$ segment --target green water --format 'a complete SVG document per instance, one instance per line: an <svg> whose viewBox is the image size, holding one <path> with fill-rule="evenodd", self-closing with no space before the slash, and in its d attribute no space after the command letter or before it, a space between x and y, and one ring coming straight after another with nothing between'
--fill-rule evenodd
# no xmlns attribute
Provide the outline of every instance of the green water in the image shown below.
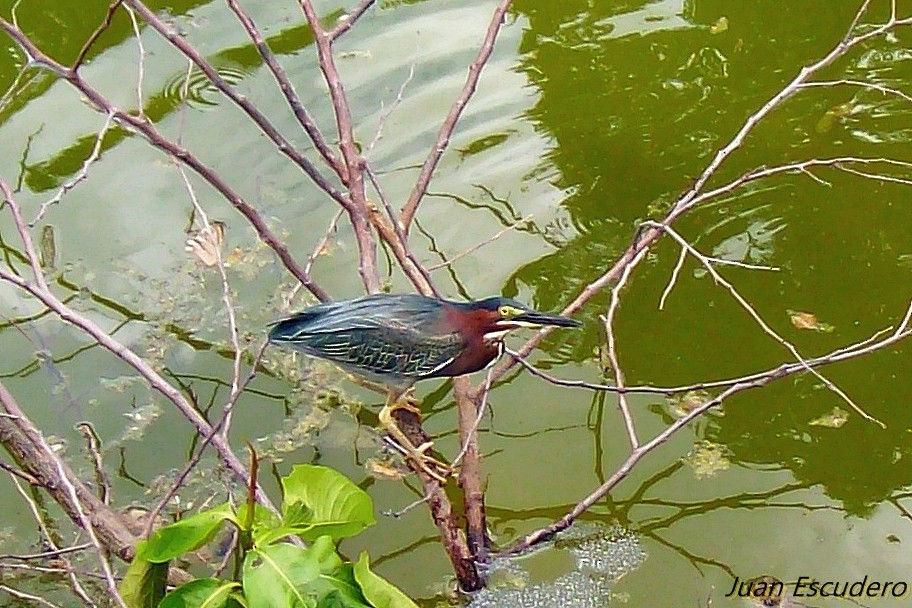
<svg viewBox="0 0 912 608"><path fill-rule="evenodd" d="M421 208L411 241L419 260L434 265L515 224L505 235L432 274L444 294L456 298L502 294L557 310L605 271L632 240L639 220L657 217L697 176L746 119L800 70L833 48L859 8L851 0L773 2L516 0L489 64ZM735 580L769 574L784 579L912 581L910 501L912 422L909 346L900 345L822 371L887 429L865 421L813 376L797 376L738 396L652 453L585 520L626 527L637 535L646 559L610 588L616 600L639 606L744 605L725 596ZM824 168L767 180L694 211L675 227L706 254L780 270L721 269L768 324L807 357L826 353L899 322L911 297L912 235L910 186ZM191 204L178 170L139 138L114 128L86 178L35 225L55 227L59 292L109 331L147 357L206 406L223 404L230 379L227 326L217 272L201 269L183 252ZM368 155L395 207L404 201L483 36L495 3L477 0L378 3L339 44L339 64L363 147L383 133ZM73 423L90 419L107 444L106 461L146 485L115 475L118 504L141 501L187 459L193 432L180 416L80 333L47 316L15 328L0 322L1 378L45 432L61 438L75 467L89 473ZM490 395L494 413L481 430L490 526L500 544L558 518L616 469L629 448L614 398L512 375ZM618 353L628 383L670 386L748 374L792 360L720 286L688 260L663 310L657 307L680 251L665 238L638 268L624 294L617 322ZM337 209L199 75L190 75L190 105L180 103L187 65L155 32L143 30L142 108L165 134L182 140L255 205L302 263L321 238ZM362 464L378 452L370 426L378 399L327 367L296 361L309 377L297 386L279 374L259 376L239 402L231 434L239 451L247 439L272 455L279 473L301 461L327 463L366 483L380 510L399 510L418 496L410 482L370 481ZM911 162L912 102L869 89L844 86L804 91L768 117L710 182L720 184L758 166L833 156L889 157ZM0 175L14 185L28 219L79 171L104 121L71 89L39 70L26 70L0 112ZM158 10L298 146L306 140L242 29L223 3L154 2ZM266 324L285 313L292 280L237 213L197 179L190 178L209 216L227 223L226 252L240 249L229 272L242 333L261 341ZM399 519L388 519L340 548L352 558L366 547L382 573L416 598L431 598L447 587L449 567L426 512L419 508ZM315 119L332 140L332 115L308 30L294 1L248 7ZM105 14L106 2L28 1L17 6L18 22L53 58L70 63ZM83 76L124 108L137 108L138 47L127 15L120 13L89 54ZM823 72L820 78L865 80L912 95L912 30L873 40ZM583 309L584 332L560 331L547 340L533 361L557 376L599 382L605 293ZM344 223L314 267L314 276L337 299L360 294L355 245ZM450 384L422 384L427 425L443 455L458 452ZM630 400L641 436L650 438L672 421L672 408L659 397L635 394ZM11 549L35 541L31 519L19 496L5 490L3 527ZM554 550L524 561L530 584L547 584L573 567L565 551ZM0 285L0 313L5 321L41 312L34 301L7 285ZM683 459L701 439L719 446L712 474ZM23 59L9 40L0 62L0 89L16 81ZM812 312L831 332L796 329L787 311ZM0 220L7 263L21 246L5 209ZM345 404L329 411L311 409L316 393L340 389ZM217 494L221 483L201 474L185 496ZM841 429L810 424L836 408L851 412ZM342 4L319 2L321 15L341 15ZM392 290L408 289L401 274L387 277ZM887 2L874 1L871 18L884 18ZM864 599L866 605L898 605L898 599ZM278 352L268 354L273 364L292 365ZM298 294L291 310L310 302ZM144 425L139 440L129 428Z"/></svg>

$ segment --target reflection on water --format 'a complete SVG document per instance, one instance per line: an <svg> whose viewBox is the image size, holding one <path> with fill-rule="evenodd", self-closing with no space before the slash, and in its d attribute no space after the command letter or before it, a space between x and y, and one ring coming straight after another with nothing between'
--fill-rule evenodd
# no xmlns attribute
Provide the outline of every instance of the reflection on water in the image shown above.
<svg viewBox="0 0 912 608"><path fill-rule="evenodd" d="M619 526L608 526L586 522L577 524L558 536L552 547L570 552L575 560L574 570L549 582L531 584L529 576L515 560L499 560L494 563L490 572L491 586L474 596L470 604L470 608L593 608L606 606L612 598L612 586L625 575L639 567L647 557L635 534Z"/></svg>

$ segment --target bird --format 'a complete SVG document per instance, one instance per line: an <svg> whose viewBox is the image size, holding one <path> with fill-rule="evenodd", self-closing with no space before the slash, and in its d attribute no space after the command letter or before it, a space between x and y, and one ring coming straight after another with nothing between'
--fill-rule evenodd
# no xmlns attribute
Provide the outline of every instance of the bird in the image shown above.
<svg viewBox="0 0 912 608"><path fill-rule="evenodd" d="M420 415L420 411L404 397L417 381L426 379L460 376L484 369L498 359L503 352L505 335L517 328L540 328L545 326L580 327L579 321L561 315L539 312L515 300L502 297L491 297L475 301L461 302L414 294L374 294L358 298L318 304L272 324L267 336L270 343L302 352L310 356L330 361L347 372L388 388L387 400L378 418L390 435L397 440L423 470L440 480L440 476L422 464L428 444L415 448L399 428L391 416L396 409L407 409Z"/></svg>

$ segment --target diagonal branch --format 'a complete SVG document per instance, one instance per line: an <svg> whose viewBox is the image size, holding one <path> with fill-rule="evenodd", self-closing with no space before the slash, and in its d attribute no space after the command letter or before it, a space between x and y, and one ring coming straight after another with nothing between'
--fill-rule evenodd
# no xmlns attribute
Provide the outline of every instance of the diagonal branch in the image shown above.
<svg viewBox="0 0 912 608"><path fill-rule="evenodd" d="M632 450L627 458L608 479L577 504L565 515L548 526L535 531L520 539L499 553L500 556L520 554L541 543L551 539L559 532L568 528L577 518L603 498L621 481L626 477L637 463L650 452L667 441L679 431L711 409L718 406L730 397L743 391L764 386L776 380L805 370L804 366L795 364L789 367L783 366L777 369L777 373L736 384L728 388L716 397L705 402L674 422L652 439ZM907 324L902 324L899 330L888 336L874 342L867 340L860 346L851 350L841 349L812 361L822 365L865 355L888 347L912 335L912 331ZM912 313L911 303L904 318L908 319Z"/></svg>
<svg viewBox="0 0 912 608"><path fill-rule="evenodd" d="M165 137L149 122L114 106L96 89L91 86L73 70L57 62L44 53L18 28L0 17L0 28L16 41L34 61L46 67L65 80L84 95L91 104L107 115L111 115L120 124L140 134L152 145L193 170L223 196L251 223L261 240L274 251L287 269L316 297L322 301L330 300L328 293L310 278L292 256L285 244L269 229L260 213L235 191L211 168L186 149ZM334 190L339 200L348 205L348 199Z"/></svg>
<svg viewBox="0 0 912 608"><path fill-rule="evenodd" d="M317 150L332 170L345 182L346 176L344 168L326 143L321 133L302 103L286 73L277 60L250 16L243 9L237 0L227 0L228 6L235 14L247 33L276 82L298 121L307 134Z"/></svg>
<svg viewBox="0 0 912 608"><path fill-rule="evenodd" d="M439 132L435 143L423 165L417 181L401 212L401 221L404 232L408 234L417 209L427 190L431 179L442 156L449 144L452 133L468 102L475 92L479 78L492 53L498 35L503 25L506 13L513 0L501 0L492 17L484 40L476 58L469 67L467 79L460 94L452 106Z"/></svg>

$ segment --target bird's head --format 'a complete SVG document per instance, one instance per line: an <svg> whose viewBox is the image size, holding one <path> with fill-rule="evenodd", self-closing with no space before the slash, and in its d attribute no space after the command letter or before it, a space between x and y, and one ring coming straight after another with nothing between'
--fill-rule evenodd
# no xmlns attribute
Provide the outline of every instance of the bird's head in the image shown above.
<svg viewBox="0 0 912 608"><path fill-rule="evenodd" d="M510 331L519 328L540 328L546 326L571 327L580 327L582 323L574 319L559 315L537 311L517 301L501 297L492 297L482 300L461 304L459 314L463 331L482 336L485 341L499 340Z"/></svg>

